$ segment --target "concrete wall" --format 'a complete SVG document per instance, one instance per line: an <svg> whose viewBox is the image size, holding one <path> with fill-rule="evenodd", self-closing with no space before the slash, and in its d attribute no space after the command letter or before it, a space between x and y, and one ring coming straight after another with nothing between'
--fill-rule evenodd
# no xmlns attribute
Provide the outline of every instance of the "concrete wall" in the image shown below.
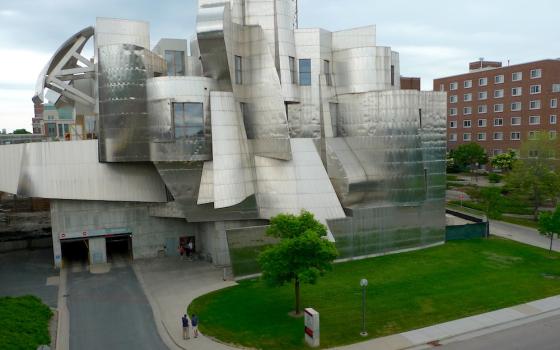
<svg viewBox="0 0 560 350"><path fill-rule="evenodd" d="M188 223L183 219L151 217L148 212L148 205L143 203L124 202L83 201L65 200L51 200L51 213L53 240L53 249L56 267L61 267L61 248L59 236L63 233L79 232L106 228L129 227L132 234L133 259L156 257L166 250L166 245L173 243L173 247L168 247L167 252L176 252L180 236L195 236L199 252L204 253L208 252L203 240L199 236L198 224Z"/></svg>

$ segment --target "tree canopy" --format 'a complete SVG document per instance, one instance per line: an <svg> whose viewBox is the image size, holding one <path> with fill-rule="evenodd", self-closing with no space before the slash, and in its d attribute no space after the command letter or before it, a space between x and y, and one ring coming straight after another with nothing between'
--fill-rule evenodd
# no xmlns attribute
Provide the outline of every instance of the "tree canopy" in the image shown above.
<svg viewBox="0 0 560 350"><path fill-rule="evenodd" d="M538 223L538 229L541 234L546 235L550 237L550 250L552 250L552 244L554 235L560 236L560 206L558 206L554 212L544 212L540 213Z"/></svg>
<svg viewBox="0 0 560 350"><path fill-rule="evenodd" d="M476 164L480 165L484 165L488 162L488 158L485 151L483 147L476 143L472 142L470 143L464 144L451 151L450 154L453 159L453 162L458 166L464 169L468 167L473 168Z"/></svg>
<svg viewBox="0 0 560 350"><path fill-rule="evenodd" d="M491 161L491 165L495 168L501 169L503 171L508 171L512 170L514 163L515 162L517 157L516 153L512 150L508 151L510 152L500 154L493 157Z"/></svg>
<svg viewBox="0 0 560 350"><path fill-rule="evenodd" d="M25 129L15 129L13 132L13 134L31 134L31 132L30 132Z"/></svg>
<svg viewBox="0 0 560 350"><path fill-rule="evenodd" d="M300 314L300 283L307 283L314 284L323 273L332 268L332 262L338 255L335 245L325 238L327 232L326 227L316 220L312 214L303 210L299 215L281 214L271 218L267 234L280 239L279 243L264 250L259 256L258 261L262 271L262 277L269 285L278 286L293 282L295 294L295 313Z"/></svg>
<svg viewBox="0 0 560 350"><path fill-rule="evenodd" d="M527 195L533 203L534 216L536 220L538 216L538 209L546 200L555 200L560 192L560 177L558 173L558 160L556 156L558 149L558 143L554 140L550 140L544 133L540 133L536 139L527 141L523 144L521 151L521 158L514 163L512 170L506 178L507 186L514 189L523 194Z"/></svg>

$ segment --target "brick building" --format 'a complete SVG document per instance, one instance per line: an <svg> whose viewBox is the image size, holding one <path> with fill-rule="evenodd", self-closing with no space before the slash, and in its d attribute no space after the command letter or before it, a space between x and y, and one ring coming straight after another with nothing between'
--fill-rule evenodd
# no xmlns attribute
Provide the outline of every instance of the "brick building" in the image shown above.
<svg viewBox="0 0 560 350"><path fill-rule="evenodd" d="M545 132L554 139L559 130L558 117L560 110L558 106L560 98L560 59L548 59L539 61L503 67L500 62L480 61L469 63L469 73L435 79L433 87L435 91L444 91L448 92L447 101L447 140L448 149L453 149L462 144L473 141L482 145L490 156L502 153L511 149L519 150L523 141L535 137L538 132Z"/></svg>

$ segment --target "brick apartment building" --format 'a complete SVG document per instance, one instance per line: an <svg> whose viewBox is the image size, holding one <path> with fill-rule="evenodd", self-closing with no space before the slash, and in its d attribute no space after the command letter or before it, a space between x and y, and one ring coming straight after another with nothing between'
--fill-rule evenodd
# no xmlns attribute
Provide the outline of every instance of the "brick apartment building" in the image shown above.
<svg viewBox="0 0 560 350"><path fill-rule="evenodd" d="M558 117L560 113L559 103L560 97L560 59L548 59L539 61L503 67L501 62L480 61L469 63L469 73L435 79L433 87L435 91L446 91L448 95L447 105L448 109L447 128L448 138L448 149L453 149L462 144L473 141L482 145L490 156L513 150L519 150L523 141L535 137L538 132L544 132L554 139L559 130Z"/></svg>

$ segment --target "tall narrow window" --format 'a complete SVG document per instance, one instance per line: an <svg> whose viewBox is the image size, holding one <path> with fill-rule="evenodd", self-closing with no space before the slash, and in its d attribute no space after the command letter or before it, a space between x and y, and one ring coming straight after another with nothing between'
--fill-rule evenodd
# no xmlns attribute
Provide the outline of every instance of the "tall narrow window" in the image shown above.
<svg viewBox="0 0 560 350"><path fill-rule="evenodd" d="M295 58L290 56L289 57L289 65L291 81L292 84L297 84L297 74Z"/></svg>
<svg viewBox="0 0 560 350"><path fill-rule="evenodd" d="M393 65L391 65L391 86L395 86L395 66Z"/></svg>
<svg viewBox="0 0 560 350"><path fill-rule="evenodd" d="M330 67L330 63L328 60L324 60L323 62L325 78L326 78L326 82L327 86L332 86L332 80Z"/></svg>
<svg viewBox="0 0 560 350"><path fill-rule="evenodd" d="M235 56L235 82L238 86L239 85L243 84L242 69L242 57L240 56Z"/></svg>
<svg viewBox="0 0 560 350"><path fill-rule="evenodd" d="M192 103L188 102L186 103L173 103L173 115L175 139L179 139L193 137L201 137L204 135L203 126L203 103Z"/></svg>
<svg viewBox="0 0 560 350"><path fill-rule="evenodd" d="M311 60L309 59L300 59L299 62L299 84L302 86L311 86Z"/></svg>
<svg viewBox="0 0 560 350"><path fill-rule="evenodd" d="M167 65L167 76L185 76L184 52L182 51L165 50L164 54Z"/></svg>

